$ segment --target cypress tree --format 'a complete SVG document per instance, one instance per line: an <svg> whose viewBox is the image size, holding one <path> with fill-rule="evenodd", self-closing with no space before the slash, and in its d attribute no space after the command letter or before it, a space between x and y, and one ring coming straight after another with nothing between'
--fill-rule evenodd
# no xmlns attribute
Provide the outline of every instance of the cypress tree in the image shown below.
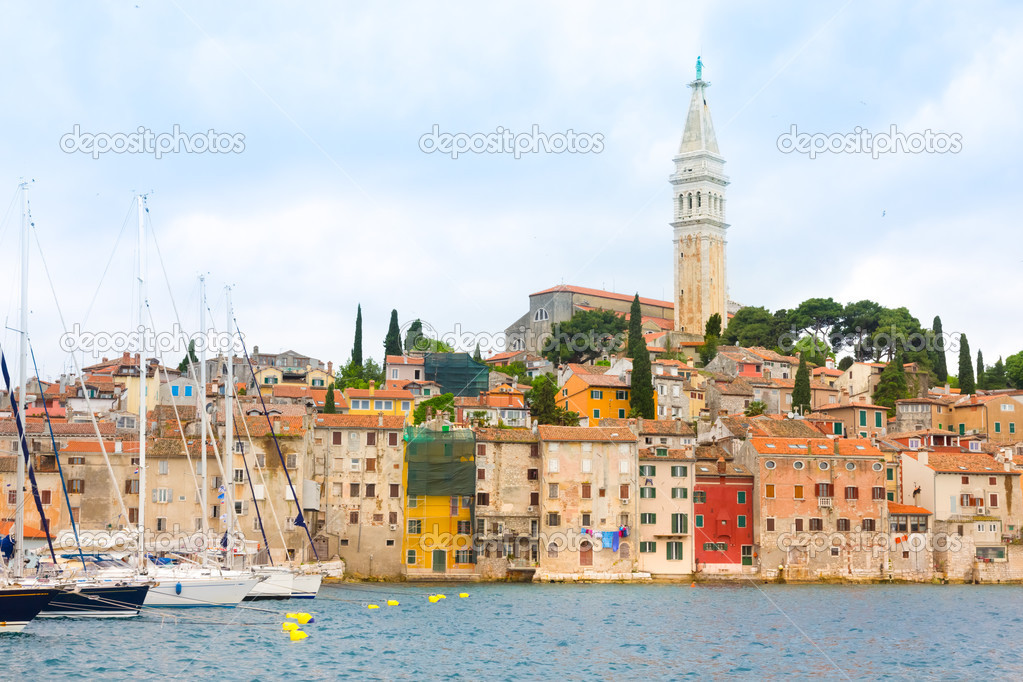
<svg viewBox="0 0 1023 682"><path fill-rule="evenodd" d="M958 381L961 395L975 394L976 390L973 365L968 342L966 335L962 334L960 338L959 363L959 370Z"/></svg>
<svg viewBox="0 0 1023 682"><path fill-rule="evenodd" d="M631 411L634 416L642 417L648 419L655 419L656 413L652 380L652 372L649 354L644 347L633 359L633 366L631 375L630 400Z"/></svg>
<svg viewBox="0 0 1023 682"><path fill-rule="evenodd" d="M721 336L722 320L720 313L713 313L708 319L705 328L705 336L710 337L710 336L719 337Z"/></svg>
<svg viewBox="0 0 1023 682"><path fill-rule="evenodd" d="M800 362L795 376L792 397L793 410L801 414L809 414L811 407L811 402L810 375L808 366L806 360L805 353L800 353Z"/></svg>
<svg viewBox="0 0 1023 682"><path fill-rule="evenodd" d="M418 340L423 337L422 330L422 324L421 320L417 318L410 326L406 334L406 337L404 343L404 349L406 353L413 350L424 350Z"/></svg>
<svg viewBox="0 0 1023 682"><path fill-rule="evenodd" d="M903 363L903 355L898 351L893 359L881 373L877 386L872 397L875 404L884 406L889 408L889 416L893 416L895 411L895 401L909 397L909 393Z"/></svg>
<svg viewBox="0 0 1023 682"><path fill-rule="evenodd" d="M336 414L336 408L333 384L327 390L323 412L325 414Z"/></svg>
<svg viewBox="0 0 1023 682"><path fill-rule="evenodd" d="M982 351L978 349L977 356L976 376L975 377L976 385L978 389L986 390L988 388L987 383L983 358Z"/></svg>
<svg viewBox="0 0 1023 682"><path fill-rule="evenodd" d="M361 304L359 304L357 310L357 314L354 341L353 349L351 355L351 363L356 366L361 367L363 363L362 326Z"/></svg>
<svg viewBox="0 0 1023 682"><path fill-rule="evenodd" d="M531 416L535 418L539 424L555 424L557 420L557 409L556 398L558 389L556 382L551 374L545 374L536 378L533 383L527 399L529 404Z"/></svg>
<svg viewBox="0 0 1023 682"><path fill-rule="evenodd" d="M932 364L934 369L935 376L940 383L945 383L948 377L945 350L945 345L941 319L936 315L932 325L934 349L934 356Z"/></svg>
<svg viewBox="0 0 1023 682"><path fill-rule="evenodd" d="M481 353L480 346L479 342L477 342L473 356L473 359L475 362L482 363L482 358Z"/></svg>
<svg viewBox="0 0 1023 682"><path fill-rule="evenodd" d="M628 329L628 342L626 356L634 360L639 355L646 353L646 343L642 332L641 307L637 292L631 305Z"/></svg>
<svg viewBox="0 0 1023 682"><path fill-rule="evenodd" d="M385 355L399 355L403 355L401 335L398 320L398 314L396 310L392 310L389 326L384 342Z"/></svg>

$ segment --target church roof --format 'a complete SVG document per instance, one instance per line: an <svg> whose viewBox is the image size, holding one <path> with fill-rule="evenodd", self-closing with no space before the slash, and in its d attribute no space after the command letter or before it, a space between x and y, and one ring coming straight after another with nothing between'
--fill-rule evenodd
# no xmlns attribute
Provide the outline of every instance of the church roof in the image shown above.
<svg viewBox="0 0 1023 682"><path fill-rule="evenodd" d="M684 131L679 149L679 154L690 152L707 151L716 154L720 154L713 126L709 107L706 98L706 87L710 84L702 80L699 74L696 80L689 84L693 91Z"/></svg>

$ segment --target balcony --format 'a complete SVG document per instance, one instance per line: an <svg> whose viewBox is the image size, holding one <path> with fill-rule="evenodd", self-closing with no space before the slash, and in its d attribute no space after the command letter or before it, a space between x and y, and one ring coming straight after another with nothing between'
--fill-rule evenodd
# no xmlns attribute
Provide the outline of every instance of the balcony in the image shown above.
<svg viewBox="0 0 1023 682"><path fill-rule="evenodd" d="M818 508L833 508L833 498L829 497L819 497L818 500Z"/></svg>

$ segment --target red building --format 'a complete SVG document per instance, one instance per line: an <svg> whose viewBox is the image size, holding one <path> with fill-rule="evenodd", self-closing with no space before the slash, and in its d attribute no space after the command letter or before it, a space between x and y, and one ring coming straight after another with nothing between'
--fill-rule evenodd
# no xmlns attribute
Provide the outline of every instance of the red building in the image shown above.
<svg viewBox="0 0 1023 682"><path fill-rule="evenodd" d="M733 461L720 446L697 446L696 457L693 512L694 516L694 542L697 573L718 574L752 573L756 570L753 554L754 534L753 529L754 509L753 502L754 478L752 473Z"/></svg>

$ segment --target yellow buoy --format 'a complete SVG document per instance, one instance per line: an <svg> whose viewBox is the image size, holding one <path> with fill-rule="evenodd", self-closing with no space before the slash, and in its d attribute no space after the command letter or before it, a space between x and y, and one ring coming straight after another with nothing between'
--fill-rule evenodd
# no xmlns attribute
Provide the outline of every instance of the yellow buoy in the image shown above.
<svg viewBox="0 0 1023 682"><path fill-rule="evenodd" d="M379 607L378 605L374 604L370 604L366 607L369 609L378 609Z"/></svg>
<svg viewBox="0 0 1023 682"><path fill-rule="evenodd" d="M437 603L437 602L439 598L435 595L430 595L428 598L431 603Z"/></svg>
<svg viewBox="0 0 1023 682"><path fill-rule="evenodd" d="M395 600L388 600L387 603L388 606L395 606L399 605L399 601Z"/></svg>
<svg viewBox="0 0 1023 682"><path fill-rule="evenodd" d="M440 594L437 595L437 599L446 599L446 595Z"/></svg>
<svg viewBox="0 0 1023 682"><path fill-rule="evenodd" d="M297 620L301 624L305 624L312 621L312 616L308 613L287 613L286 618Z"/></svg>
<svg viewBox="0 0 1023 682"><path fill-rule="evenodd" d="M282 624L282 631L286 632L291 631L298 629L298 624L290 622L286 622Z"/></svg>
<svg viewBox="0 0 1023 682"><path fill-rule="evenodd" d="M308 637L307 633L301 630L295 629L290 632L290 637L291 641L299 641L304 639Z"/></svg>
<svg viewBox="0 0 1023 682"><path fill-rule="evenodd" d="M457 596L459 596L459 598L466 598L469 596L468 593L461 593Z"/></svg>

